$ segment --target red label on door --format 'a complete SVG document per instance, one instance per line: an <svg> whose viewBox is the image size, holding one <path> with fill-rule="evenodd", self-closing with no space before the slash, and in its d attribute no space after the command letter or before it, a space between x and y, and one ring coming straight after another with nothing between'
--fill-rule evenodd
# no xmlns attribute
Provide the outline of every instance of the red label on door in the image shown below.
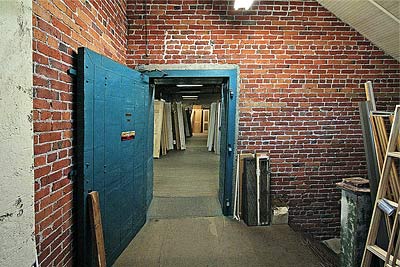
<svg viewBox="0 0 400 267"><path fill-rule="evenodd" d="M126 141L131 140L135 138L135 131L129 131L125 132L122 132L121 135L121 141Z"/></svg>

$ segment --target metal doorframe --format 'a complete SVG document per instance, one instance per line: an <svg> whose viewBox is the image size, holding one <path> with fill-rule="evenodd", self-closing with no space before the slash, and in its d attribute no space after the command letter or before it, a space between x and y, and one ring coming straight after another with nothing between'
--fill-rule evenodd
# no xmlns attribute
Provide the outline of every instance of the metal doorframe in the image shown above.
<svg viewBox="0 0 400 267"><path fill-rule="evenodd" d="M233 214L233 202L234 170L236 166L236 162L235 160L237 152L236 150L238 134L238 116L239 74L239 68L235 65L219 65L219 68L215 65L200 65L202 66L177 64L177 65L154 65L145 66L147 75L151 78L211 78L228 78L228 92L227 94L230 98L230 103L228 112L227 141L231 148L231 153L227 152L226 165L226 172L224 194L225 203L221 203L222 211L225 216L229 216Z"/></svg>

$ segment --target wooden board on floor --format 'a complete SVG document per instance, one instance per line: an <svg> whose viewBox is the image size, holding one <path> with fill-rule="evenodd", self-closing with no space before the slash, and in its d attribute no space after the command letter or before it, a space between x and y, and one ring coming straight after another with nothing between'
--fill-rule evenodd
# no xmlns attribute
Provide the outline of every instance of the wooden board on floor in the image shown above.
<svg viewBox="0 0 400 267"><path fill-rule="evenodd" d="M202 109L193 109L192 112L194 113L193 118L193 125L192 129L193 133L201 133L202 123Z"/></svg>
<svg viewBox="0 0 400 267"><path fill-rule="evenodd" d="M257 195L256 172L256 163L255 158L245 158L244 161L243 189L243 207L242 211L243 217L244 222L249 226L257 226L257 200L256 195Z"/></svg>
<svg viewBox="0 0 400 267"><path fill-rule="evenodd" d="M89 213L92 235L92 241L94 245L97 266L102 267L106 267L106 261L104 241L102 224L99 199L99 195L97 191L93 191L88 194L89 202Z"/></svg>
<svg viewBox="0 0 400 267"><path fill-rule="evenodd" d="M183 107L182 112L183 116L183 120L185 135L186 137L190 137L189 126L187 114L185 109Z"/></svg>
<svg viewBox="0 0 400 267"><path fill-rule="evenodd" d="M212 103L210 109L209 128L207 141L207 145L208 151L212 152L214 140L215 128L216 123L215 125L216 117L215 119L216 113L216 107L217 103Z"/></svg>
<svg viewBox="0 0 400 267"><path fill-rule="evenodd" d="M166 115L167 133L167 140L168 138L167 146L167 150L173 150L173 134L172 130L173 130L172 120L172 116L171 111L172 113L171 107L171 103L167 102L166 104L165 102Z"/></svg>
<svg viewBox="0 0 400 267"><path fill-rule="evenodd" d="M180 148L181 150L185 150L186 148L185 136L184 125L182 108L182 104L183 103L179 102L177 104L177 108L178 126L180 142Z"/></svg>
<svg viewBox="0 0 400 267"><path fill-rule="evenodd" d="M192 135L191 119L191 111L188 109L185 110L185 111L187 115L187 121L189 133L189 137L193 136Z"/></svg>
<svg viewBox="0 0 400 267"><path fill-rule="evenodd" d="M164 102L160 100L155 100L154 103L154 136L153 153L153 157L155 158L160 158L161 138L162 124L164 111L163 113Z"/></svg>
<svg viewBox="0 0 400 267"><path fill-rule="evenodd" d="M204 133L208 132L209 120L209 109L203 109L203 115L202 128L202 132Z"/></svg>
<svg viewBox="0 0 400 267"><path fill-rule="evenodd" d="M271 205L270 182L270 160L268 156L263 153L256 153L256 159L258 159L259 163L260 174L259 181L259 196L260 194L259 206L260 214L259 225L269 225L271 222Z"/></svg>
<svg viewBox="0 0 400 267"><path fill-rule="evenodd" d="M214 138L214 150L217 155L221 154L220 153L220 141L221 133L220 129L221 123L221 102L219 102L217 103L216 116L216 124Z"/></svg>
<svg viewBox="0 0 400 267"><path fill-rule="evenodd" d="M167 117L166 111L165 104L164 102L163 113L162 127L161 138L161 153L163 156L167 154L168 139L167 128L166 116Z"/></svg>
<svg viewBox="0 0 400 267"><path fill-rule="evenodd" d="M177 151L178 150L180 150L181 146L180 142L179 129L178 115L177 108L177 104L175 103L172 104L173 123L173 128L174 138Z"/></svg>
<svg viewBox="0 0 400 267"><path fill-rule="evenodd" d="M254 158L254 154L250 153L239 154L240 159L239 157L239 182L238 180L239 186L239 190L238 195L239 193L238 200L239 203L238 208L237 206L239 216L242 217L243 201L243 184L244 166L244 159L249 158Z"/></svg>

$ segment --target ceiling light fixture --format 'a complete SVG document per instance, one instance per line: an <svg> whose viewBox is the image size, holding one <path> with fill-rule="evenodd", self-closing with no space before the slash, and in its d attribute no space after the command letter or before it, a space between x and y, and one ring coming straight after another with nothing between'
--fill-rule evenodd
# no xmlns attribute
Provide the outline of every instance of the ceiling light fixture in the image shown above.
<svg viewBox="0 0 400 267"><path fill-rule="evenodd" d="M234 8L235 10L242 9L248 10L251 6L253 4L254 0L235 0L234 4Z"/></svg>
<svg viewBox="0 0 400 267"><path fill-rule="evenodd" d="M200 91L179 91L176 93L181 94L197 94L202 92Z"/></svg>
<svg viewBox="0 0 400 267"><path fill-rule="evenodd" d="M198 96L182 96L183 99L187 99L188 100L193 99L194 100L198 99Z"/></svg>
<svg viewBox="0 0 400 267"><path fill-rule="evenodd" d="M204 85L200 84L178 84L175 86L180 87L201 87Z"/></svg>

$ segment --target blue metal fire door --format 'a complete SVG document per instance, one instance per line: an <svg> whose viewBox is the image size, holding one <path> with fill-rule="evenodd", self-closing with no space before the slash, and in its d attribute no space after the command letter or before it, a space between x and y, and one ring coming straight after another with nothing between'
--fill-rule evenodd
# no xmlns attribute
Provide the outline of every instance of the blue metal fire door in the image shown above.
<svg viewBox="0 0 400 267"><path fill-rule="evenodd" d="M101 211L106 253L107 265L111 266L124 249L144 224L146 219L147 207L151 200L152 184L152 152L153 142L152 123L152 111L151 106L153 94L149 90L148 77L142 74L86 48L78 48L78 88L76 93L77 147L77 178L75 182L77 221L76 226L76 248L79 264L86 266L94 266L91 237L87 206L87 194L92 191L99 191Z"/></svg>

